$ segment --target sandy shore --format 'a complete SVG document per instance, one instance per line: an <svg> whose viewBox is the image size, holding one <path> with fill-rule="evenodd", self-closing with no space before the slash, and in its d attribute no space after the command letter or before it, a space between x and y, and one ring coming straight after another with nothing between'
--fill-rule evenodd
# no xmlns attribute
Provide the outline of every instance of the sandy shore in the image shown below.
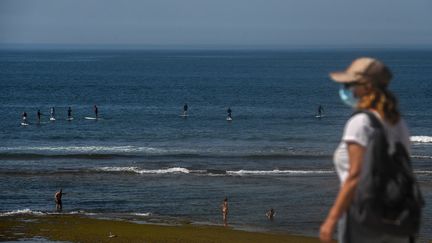
<svg viewBox="0 0 432 243"><path fill-rule="evenodd" d="M0 240L14 240L26 238L39 237L57 241L82 242L174 242L178 243L181 242L243 242L248 243L261 242L300 242L298 243L320 242L315 238L282 234L250 232L236 230L225 227L213 226L204 226L190 225L186 224L177 226L167 226L144 224L140 224L124 221L98 219L72 215L57 215L35 216L20 215L0 218ZM110 234L115 236L109 237Z"/></svg>

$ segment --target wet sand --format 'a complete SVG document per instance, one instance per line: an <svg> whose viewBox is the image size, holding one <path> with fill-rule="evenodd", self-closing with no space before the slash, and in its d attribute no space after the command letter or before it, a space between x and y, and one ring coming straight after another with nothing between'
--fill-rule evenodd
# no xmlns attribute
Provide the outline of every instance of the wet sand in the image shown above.
<svg viewBox="0 0 432 243"><path fill-rule="evenodd" d="M247 243L262 242L293 242L306 243L319 242L318 238L271 233L247 232L219 226L202 226L186 224L172 226L164 225L140 224L125 221L115 220L98 219L81 216L71 215L52 215L40 216L21 215L17 216L3 217L0 220L0 241L9 240L15 240L27 238L40 237L56 241L81 242L164 242L168 243L173 242L225 242L243 242Z"/></svg>

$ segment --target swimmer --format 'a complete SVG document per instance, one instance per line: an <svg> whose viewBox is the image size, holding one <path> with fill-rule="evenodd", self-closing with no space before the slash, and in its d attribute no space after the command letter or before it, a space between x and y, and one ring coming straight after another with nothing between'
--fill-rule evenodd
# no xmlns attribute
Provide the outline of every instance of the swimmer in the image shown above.
<svg viewBox="0 0 432 243"><path fill-rule="evenodd" d="M221 206L222 214L223 218L224 226L228 226L227 218L228 214L228 201L227 197L225 197Z"/></svg>
<svg viewBox="0 0 432 243"><path fill-rule="evenodd" d="M266 215L269 220L273 220L275 213L274 209L272 207L266 214Z"/></svg>

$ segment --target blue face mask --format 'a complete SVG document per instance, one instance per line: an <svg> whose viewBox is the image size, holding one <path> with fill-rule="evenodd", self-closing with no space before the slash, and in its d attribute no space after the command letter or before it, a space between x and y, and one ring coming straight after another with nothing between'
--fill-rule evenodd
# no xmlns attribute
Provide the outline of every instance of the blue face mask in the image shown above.
<svg viewBox="0 0 432 243"><path fill-rule="evenodd" d="M358 98L355 97L352 91L352 89L341 87L339 91L339 95L343 103L353 108L354 108L357 106L358 102Z"/></svg>

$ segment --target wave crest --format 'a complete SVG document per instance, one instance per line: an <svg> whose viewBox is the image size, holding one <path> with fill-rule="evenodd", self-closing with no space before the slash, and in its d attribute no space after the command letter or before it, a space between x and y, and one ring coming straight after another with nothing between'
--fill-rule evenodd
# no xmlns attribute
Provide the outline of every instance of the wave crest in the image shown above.
<svg viewBox="0 0 432 243"><path fill-rule="evenodd" d="M173 174L177 173L190 174L211 175L209 176L220 175L238 176L249 175L254 176L267 175L300 175L323 174L332 174L335 172L332 170L281 170L277 169L269 170L236 170L238 171L230 170L215 170L211 169L205 170L193 170L185 168L179 167L175 167L163 169L157 169L151 170L145 169L141 169L137 167L102 167L97 169L98 171L111 172L130 172L140 174Z"/></svg>
<svg viewBox="0 0 432 243"><path fill-rule="evenodd" d="M0 151L10 152L33 151L52 152L73 153L141 153L162 153L166 151L158 148L149 147L145 147L133 146L128 145L126 146L29 146L7 147L0 147Z"/></svg>
<svg viewBox="0 0 432 243"><path fill-rule="evenodd" d="M27 209L22 209L10 211L8 212L0 213L0 216L6 216L23 215L44 215L46 214L40 211L34 211L30 209L26 208Z"/></svg>
<svg viewBox="0 0 432 243"><path fill-rule="evenodd" d="M83 210L74 211L66 212L45 212L34 210L28 209L30 208L24 208L26 209L21 209L9 211L4 212L0 213L0 217L14 216L19 215L32 215L36 216L51 215L84 215L88 216L103 215L122 215L122 213L114 213L110 212L104 213L97 213L87 212ZM154 215L150 212L143 213L141 212L132 212L128 213L124 213L124 215L131 215L144 217L148 217Z"/></svg>
<svg viewBox="0 0 432 243"><path fill-rule="evenodd" d="M136 157L144 156L149 157L193 158L219 158L261 160L304 159L331 158L331 155L320 152L315 152L296 150L269 150L256 148L252 150L246 149L234 150L219 149L203 147L194 149L176 148L160 148L127 145L123 146L32 146L0 147L0 160L5 159L14 159L23 160L51 158L78 159L106 159Z"/></svg>
<svg viewBox="0 0 432 243"><path fill-rule="evenodd" d="M98 171L113 172L130 172L140 174L160 174L179 173L183 173L187 174L190 173L190 170L180 167L176 167L164 169L155 169L153 170L141 169L137 167L102 167L97 169Z"/></svg>
<svg viewBox="0 0 432 243"><path fill-rule="evenodd" d="M432 173L432 171L430 170L415 170L414 173L416 174L431 175Z"/></svg>
<svg viewBox="0 0 432 243"><path fill-rule="evenodd" d="M227 171L227 174L232 175L283 175L290 174L294 175L311 174L332 174L335 172L331 170L280 170L276 169L274 170L269 171L263 170L245 170L231 171Z"/></svg>
<svg viewBox="0 0 432 243"><path fill-rule="evenodd" d="M412 155L411 158L420 159L432 159L432 156L424 155Z"/></svg>
<svg viewBox="0 0 432 243"><path fill-rule="evenodd" d="M153 215L150 213L131 213L131 214L136 216L147 217Z"/></svg>
<svg viewBox="0 0 432 243"><path fill-rule="evenodd" d="M411 142L416 143L432 143L432 136L411 136L410 138Z"/></svg>

